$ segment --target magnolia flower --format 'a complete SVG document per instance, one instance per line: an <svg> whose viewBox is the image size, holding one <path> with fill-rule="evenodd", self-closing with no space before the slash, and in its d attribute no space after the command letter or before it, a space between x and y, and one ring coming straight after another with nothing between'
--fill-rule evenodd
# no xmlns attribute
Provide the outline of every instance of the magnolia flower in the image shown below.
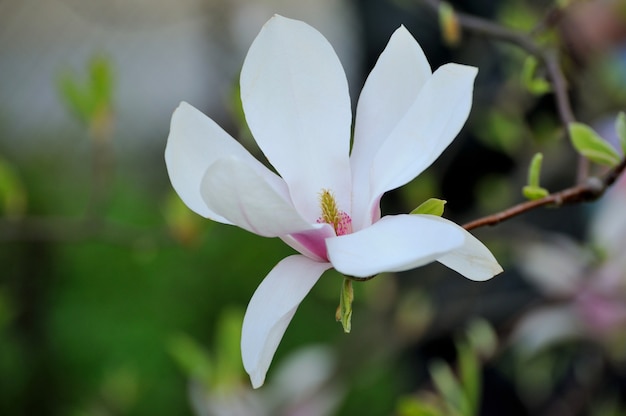
<svg viewBox="0 0 626 416"><path fill-rule="evenodd" d="M190 209L214 221L235 225L264 237L278 237L300 253L281 260L261 283L249 303L243 324L241 345L243 362L255 388L261 386L278 345L300 302L327 269L333 268L347 276L364 277L384 272L403 271L437 261L473 280L483 281L503 271L488 249L460 226L433 215L393 215L381 217L379 202L384 193L407 183L428 167L457 135L469 114L476 68L454 64L443 65L433 74L422 50L404 26L396 30L365 83L357 106L353 146L350 153L351 112L347 81L341 65L331 45L319 32L303 22L275 16L264 26L250 48L240 75L241 97L246 120L257 143L279 175L264 166L213 121L185 102L173 114L165 155L169 176L175 190Z"/></svg>
<svg viewBox="0 0 626 416"><path fill-rule="evenodd" d="M626 334L626 258L623 253L626 248L626 216L623 211L626 204L626 177L622 176L603 199L598 204L590 225L589 235L592 249L561 236L552 238L546 242L534 242L522 245L519 250L519 263L524 276L540 290L551 302L528 313L518 324L512 336L513 342L524 352L533 353L562 341L577 339L587 339L610 347L615 346L623 355L623 340Z"/></svg>

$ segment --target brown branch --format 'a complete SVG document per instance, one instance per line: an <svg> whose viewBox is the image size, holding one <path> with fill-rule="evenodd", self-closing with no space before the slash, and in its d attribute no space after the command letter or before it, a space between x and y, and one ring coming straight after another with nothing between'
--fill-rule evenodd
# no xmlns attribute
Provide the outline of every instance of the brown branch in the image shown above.
<svg viewBox="0 0 626 416"><path fill-rule="evenodd" d="M594 177L588 179L583 183L549 195L543 198L536 200L524 202L502 211L470 222L463 225L466 230L469 230L485 226L492 226L509 219L542 206L559 206L583 202L589 202L597 199L603 195L606 191L620 176L626 168L626 158L621 163L609 171L602 179Z"/></svg>

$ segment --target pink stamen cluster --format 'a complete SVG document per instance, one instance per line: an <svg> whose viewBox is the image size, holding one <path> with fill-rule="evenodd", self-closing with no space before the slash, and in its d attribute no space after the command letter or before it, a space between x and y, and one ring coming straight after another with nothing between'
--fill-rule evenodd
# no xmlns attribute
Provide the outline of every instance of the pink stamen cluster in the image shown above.
<svg viewBox="0 0 626 416"><path fill-rule="evenodd" d="M328 222L323 219L325 218L320 217L315 221L318 223L328 223L334 227L336 235L339 236L348 234L352 233L352 221L349 215L343 211L338 211L338 217L336 222Z"/></svg>

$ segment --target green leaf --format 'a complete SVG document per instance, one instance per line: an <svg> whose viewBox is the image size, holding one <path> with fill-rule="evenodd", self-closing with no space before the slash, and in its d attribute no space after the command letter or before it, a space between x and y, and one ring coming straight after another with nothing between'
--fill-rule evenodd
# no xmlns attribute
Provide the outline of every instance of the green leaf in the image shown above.
<svg viewBox="0 0 626 416"><path fill-rule="evenodd" d="M457 343L459 374L462 388L464 393L465 400L463 402L466 408L462 409L461 414L468 416L474 416L478 413L481 390L481 381L480 364L476 352L465 342Z"/></svg>
<svg viewBox="0 0 626 416"><path fill-rule="evenodd" d="M195 340L185 334L181 334L172 338L169 343L169 352L183 372L189 377L197 379L207 386L212 386L213 367L211 358L208 352L201 347Z"/></svg>
<svg viewBox="0 0 626 416"><path fill-rule="evenodd" d="M623 152L626 156L626 115L624 112L620 112L617 117L616 122L616 131L619 138L620 144Z"/></svg>
<svg viewBox="0 0 626 416"><path fill-rule="evenodd" d="M432 379L436 388L444 399L445 402L451 413L460 413L463 406L464 394L458 381L449 365L445 362L441 360L436 360L431 363L429 367Z"/></svg>
<svg viewBox="0 0 626 416"><path fill-rule="evenodd" d="M343 283L341 287L340 302L336 315L336 320L341 322L343 329L345 333L351 333L351 327L352 305L354 297L353 287L352 284L352 280L345 277Z"/></svg>
<svg viewBox="0 0 626 416"><path fill-rule="evenodd" d="M113 76L111 66L107 59L100 57L95 57L90 63L90 86L92 98L95 106L94 110L98 110L98 107L110 105L113 86Z"/></svg>
<svg viewBox="0 0 626 416"><path fill-rule="evenodd" d="M532 94L539 95L543 95L551 90L551 85L546 79L537 77L536 73L538 65L538 62L536 58L532 56L528 56L524 62L521 74L523 84Z"/></svg>
<svg viewBox="0 0 626 416"><path fill-rule="evenodd" d="M220 314L217 324L216 336L214 344L215 358L215 381L222 386L235 386L241 378L244 373L242 363L240 350L241 330L244 314L240 309L232 308L228 308Z"/></svg>
<svg viewBox="0 0 626 416"><path fill-rule="evenodd" d="M569 127L569 131L573 146L582 155L592 161L599 164L611 167L616 166L620 161L620 157L611 145L602 138L590 127L582 123L570 123Z"/></svg>
<svg viewBox="0 0 626 416"><path fill-rule="evenodd" d="M444 207L447 202L448 201L435 198L431 198L421 204L410 213L413 214L426 214L431 215L442 216L444 211Z"/></svg>
<svg viewBox="0 0 626 416"><path fill-rule="evenodd" d="M473 350L477 352L479 356L487 359L492 357L498 346L498 338L493 328L489 323L489 322L483 319L473 319L470 323L467 330L467 337Z"/></svg>
<svg viewBox="0 0 626 416"><path fill-rule="evenodd" d="M58 85L59 93L61 98L72 113L82 122L87 123L93 110L93 103L91 97L85 89L78 84L70 73L65 73L59 78Z"/></svg>
<svg viewBox="0 0 626 416"><path fill-rule="evenodd" d="M73 72L69 71L62 73L58 80L58 89L61 99L72 113L82 122L89 125L98 117L101 117L111 105L113 90L113 74L109 61L101 57L95 57L90 62L88 68L88 77L86 81L79 81L77 76Z"/></svg>

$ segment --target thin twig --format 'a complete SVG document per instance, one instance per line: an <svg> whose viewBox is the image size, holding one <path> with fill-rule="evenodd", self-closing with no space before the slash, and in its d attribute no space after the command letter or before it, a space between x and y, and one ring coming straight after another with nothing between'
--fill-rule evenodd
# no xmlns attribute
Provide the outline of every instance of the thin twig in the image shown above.
<svg viewBox="0 0 626 416"><path fill-rule="evenodd" d="M616 181L626 168L626 158L621 163L609 171L602 179L594 177L588 179L583 183L549 195L540 199L521 203L505 210L470 222L463 225L466 230L470 230L476 228L484 226L492 226L516 216L542 206L550 205L553 206L559 206L576 203L593 201L601 197L612 184Z"/></svg>

